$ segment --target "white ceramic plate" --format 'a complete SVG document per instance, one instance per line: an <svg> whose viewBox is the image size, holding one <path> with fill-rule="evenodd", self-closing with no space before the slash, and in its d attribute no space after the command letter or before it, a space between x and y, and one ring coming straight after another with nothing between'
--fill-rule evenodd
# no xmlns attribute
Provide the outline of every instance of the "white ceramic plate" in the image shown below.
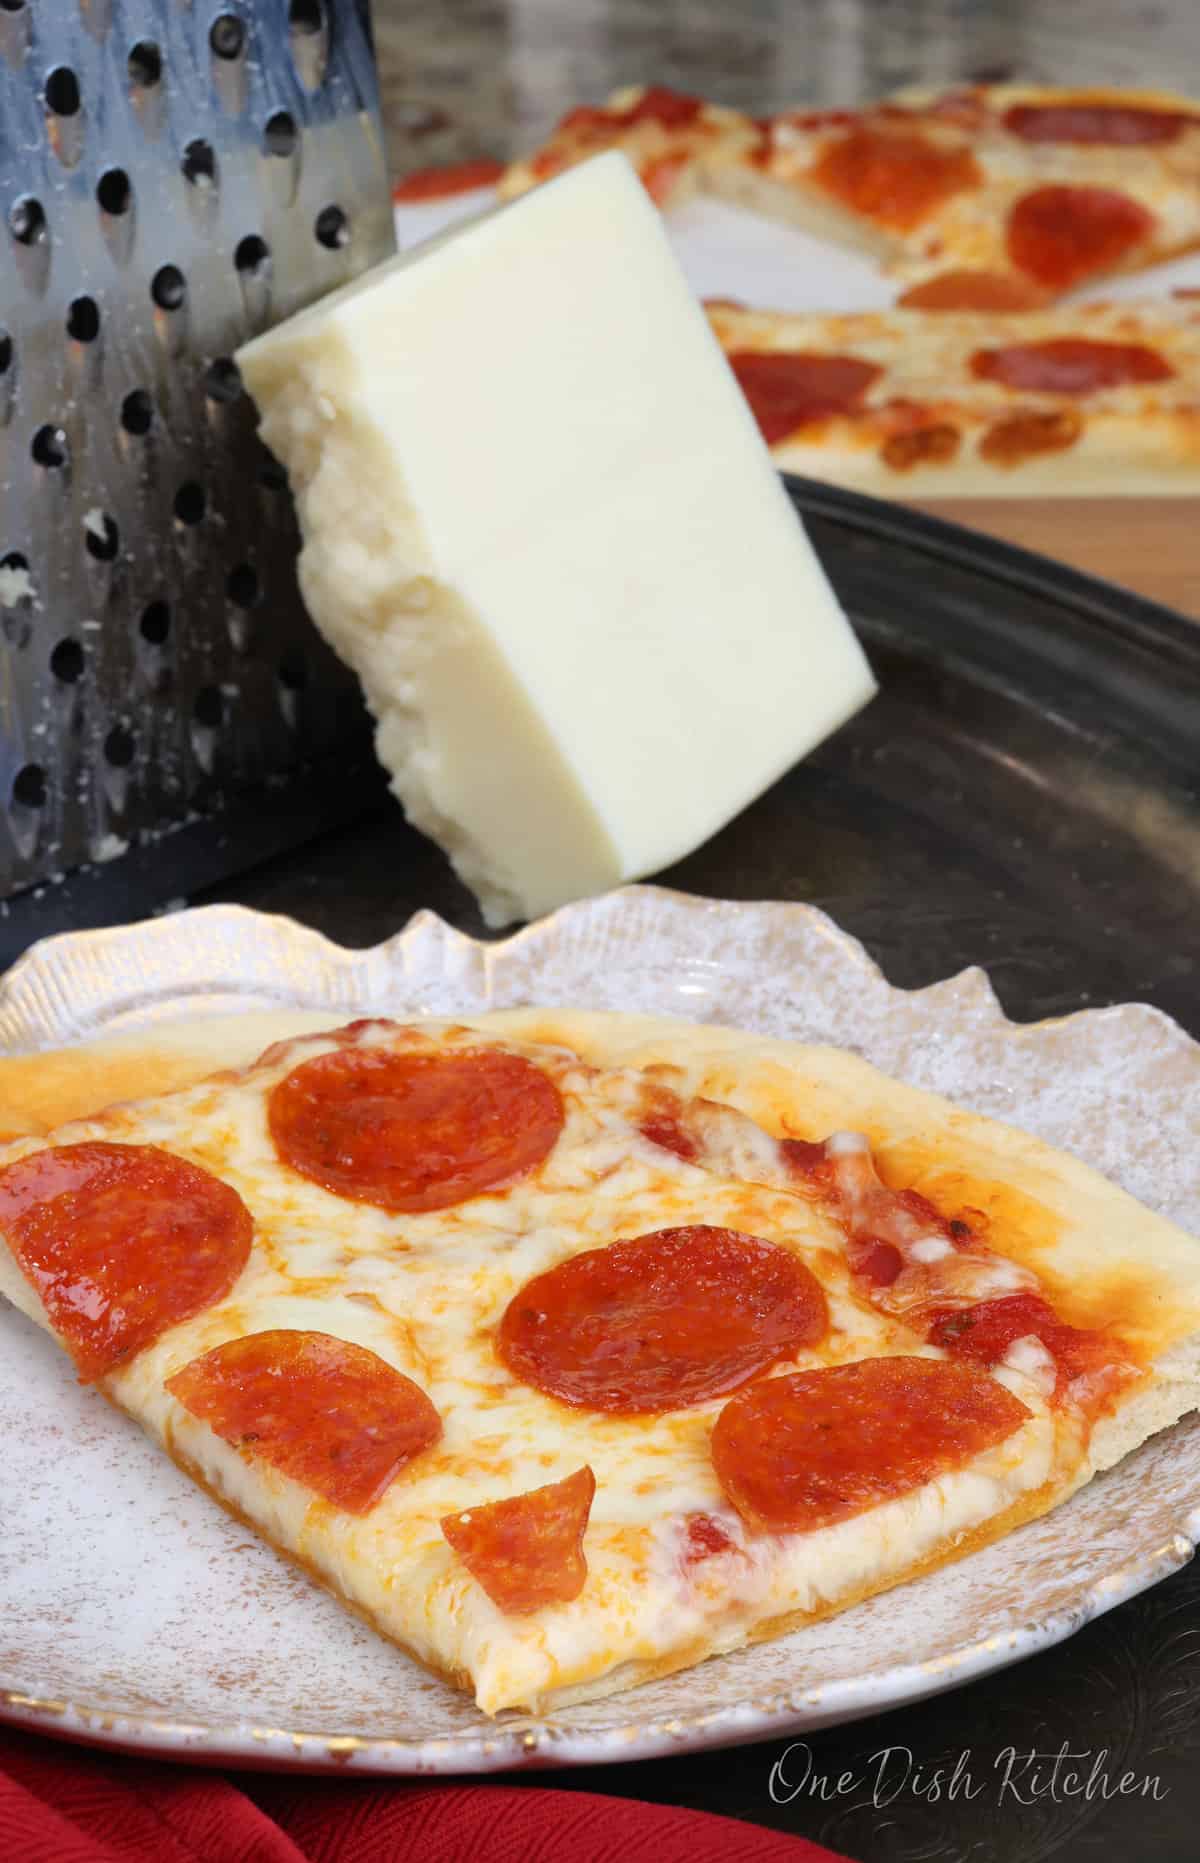
<svg viewBox="0 0 1200 1863"><path fill-rule="evenodd" d="M0 1316L0 1714L63 1735L195 1758L398 1773L463 1771L616 1760L790 1734L885 1709L984 1673L1052 1643L1186 1562L1200 1533L1200 1419L1160 1435L1056 1512L957 1565L798 1633L548 1720L484 1720L467 1700L417 1669L215 1507L95 1394L80 1389L60 1353L7 1307ZM0 1049L57 1045L184 1015L306 1006L340 1021L360 1011L450 1013L532 1002L665 1013L853 1048L891 1073L1026 1127L1078 1154L1185 1227L1200 1231L1200 1049L1159 1011L1131 1005L1024 1028L1008 1023L978 970L912 994L891 988L857 944L811 907L714 903L643 887L567 909L501 944L477 944L424 913L384 946L353 954L288 921L216 906L119 930L69 935L36 948L0 986Z"/></svg>

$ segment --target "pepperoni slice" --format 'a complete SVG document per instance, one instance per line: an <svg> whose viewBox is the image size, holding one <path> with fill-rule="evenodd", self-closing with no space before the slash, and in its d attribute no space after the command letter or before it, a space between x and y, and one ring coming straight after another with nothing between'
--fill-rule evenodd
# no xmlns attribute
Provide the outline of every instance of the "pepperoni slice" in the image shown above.
<svg viewBox="0 0 1200 1863"><path fill-rule="evenodd" d="M681 129L694 123L700 116L704 104L699 97L673 91L665 87L649 86L638 99L624 110L593 106L577 106L562 118L555 133L589 145L612 139L614 132L643 123L654 123L667 130Z"/></svg>
<svg viewBox="0 0 1200 1863"><path fill-rule="evenodd" d="M402 1213L443 1209L522 1178L541 1164L555 1145L564 1123L564 1107L556 1086L542 1070L521 1057L496 1049L466 1049L448 1053L396 1053L379 1047L332 1051L301 1064L271 1091L268 1110L269 1127L279 1157L299 1173L341 1197Z"/></svg>
<svg viewBox="0 0 1200 1863"><path fill-rule="evenodd" d="M938 1476L959 1469L1012 1434L1031 1414L1007 1389L971 1365L914 1357L878 1358L763 1380L732 1399L719 1415L712 1437L712 1463L725 1495L750 1527L763 1531L813 1531L909 1493Z"/></svg>
<svg viewBox="0 0 1200 1863"><path fill-rule="evenodd" d="M979 454L991 464L1007 468L1016 467L1028 459L1045 454L1068 450L1080 437L1083 428L1080 416L1072 409L1051 411L1025 411L999 421L986 430L979 443Z"/></svg>
<svg viewBox="0 0 1200 1863"><path fill-rule="evenodd" d="M918 466L945 464L954 458L959 450L961 442L959 431L950 423L939 423L896 433L888 437L881 448L881 458L888 467L899 472L911 470Z"/></svg>
<svg viewBox="0 0 1200 1863"><path fill-rule="evenodd" d="M1008 254L1017 268L1053 291L1063 291L1099 273L1113 269L1152 237L1154 216L1136 200L1115 190L1048 184L1018 199L1010 215L1007 232Z"/></svg>
<svg viewBox="0 0 1200 1863"><path fill-rule="evenodd" d="M966 148L947 148L915 132L878 130L863 126L832 142L809 171L809 179L851 211L898 233L910 233L953 196L981 185L983 178L977 163Z"/></svg>
<svg viewBox="0 0 1200 1863"><path fill-rule="evenodd" d="M707 1225L665 1229L578 1255L531 1280L511 1301L500 1324L497 1351L517 1378L569 1405L632 1415L673 1410L721 1396L823 1336L828 1323L824 1293L812 1273L787 1249L739 1232Z"/></svg>
<svg viewBox="0 0 1200 1863"><path fill-rule="evenodd" d="M364 1515L376 1504L401 1468L441 1437L442 1425L433 1403L417 1385L370 1350L320 1332L271 1330L228 1341L189 1363L165 1382L167 1390L223 1440L261 1460L345 1512Z"/></svg>
<svg viewBox="0 0 1200 1863"><path fill-rule="evenodd" d="M759 353L737 351L727 357L768 446L776 443L806 424L835 415L855 412L865 392L883 373L879 366L860 358L795 351Z"/></svg>
<svg viewBox="0 0 1200 1863"><path fill-rule="evenodd" d="M707 1513L699 1512L687 1516L683 1557L685 1566L692 1566L735 1549L735 1542L720 1522Z"/></svg>
<svg viewBox="0 0 1200 1863"><path fill-rule="evenodd" d="M35 1152L0 1171L0 1223L15 1258L37 1292L53 1326L71 1352L82 1382L94 1381L142 1351L169 1328L215 1304L229 1292L248 1259L254 1230L251 1215L235 1191L204 1169L156 1147L91 1141Z"/></svg>
<svg viewBox="0 0 1200 1863"><path fill-rule="evenodd" d="M398 202L413 202L447 198L467 192L494 186L504 172L504 164L496 160L480 158L444 166L419 169L404 177L393 189L393 199Z"/></svg>
<svg viewBox="0 0 1200 1863"><path fill-rule="evenodd" d="M643 1109L638 1128L644 1138L686 1162L694 1162L700 1157L700 1147L695 1137L685 1128L682 1118L683 1109L675 1095L647 1088L644 1096Z"/></svg>
<svg viewBox="0 0 1200 1863"><path fill-rule="evenodd" d="M1003 121L1007 130L1029 142L1131 147L1161 145L1174 142L1187 127L1200 123L1200 118L1186 113L1126 104L1102 104L1081 98L1045 105L1017 105L1006 111Z"/></svg>
<svg viewBox="0 0 1200 1863"><path fill-rule="evenodd" d="M650 86L633 105L619 114L617 120L630 126L642 122L654 122L667 129L683 128L695 122L700 116L703 106L699 97L658 86Z"/></svg>
<svg viewBox="0 0 1200 1863"><path fill-rule="evenodd" d="M970 362L972 372L978 379L993 380L1017 390L1079 395L1130 383L1151 383L1170 378L1174 372L1162 356L1145 345L1116 343L1086 338L1058 338L1036 343L1014 345L999 349L976 351Z"/></svg>
<svg viewBox="0 0 1200 1863"><path fill-rule="evenodd" d="M440 1523L445 1538L470 1573L499 1608L509 1615L526 1615L553 1604L571 1602L583 1589L588 1570L582 1547L596 1485L592 1469L586 1465L557 1483L443 1518Z"/></svg>
<svg viewBox="0 0 1200 1863"><path fill-rule="evenodd" d="M640 177L650 197L657 206L663 207L668 204L691 165L691 157L681 153L645 163L640 170Z"/></svg>
<svg viewBox="0 0 1200 1863"><path fill-rule="evenodd" d="M1046 1301L1035 1294L1021 1293L978 1303L965 1310L935 1312L929 1315L929 1340L956 1358L969 1360L987 1368L1000 1362L1017 1339L1033 1336L1040 1340L1057 1364L1062 1383L1115 1362L1111 1344L1098 1332L1072 1327L1060 1319Z"/></svg>
<svg viewBox="0 0 1200 1863"><path fill-rule="evenodd" d="M811 1141L798 1138L785 1138L780 1141L781 1158L788 1172L811 1190L826 1191L832 1184L832 1167L825 1141Z"/></svg>
<svg viewBox="0 0 1200 1863"><path fill-rule="evenodd" d="M898 300L901 307L931 310L1011 311L1034 309L1044 304L1047 294L1029 281L1004 273L959 269L940 273L909 288Z"/></svg>

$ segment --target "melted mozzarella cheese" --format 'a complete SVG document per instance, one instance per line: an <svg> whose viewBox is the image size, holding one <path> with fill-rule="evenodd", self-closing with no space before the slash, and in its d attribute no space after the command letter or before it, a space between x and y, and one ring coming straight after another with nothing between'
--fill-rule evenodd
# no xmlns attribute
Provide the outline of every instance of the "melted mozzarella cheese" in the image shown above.
<svg viewBox="0 0 1200 1863"><path fill-rule="evenodd" d="M1050 1397L1054 1392L1057 1381L1057 1369L1054 1359L1042 1340L1035 1335L1027 1335L1013 1341L1002 1359L1004 1366L1030 1380L1044 1397Z"/></svg>

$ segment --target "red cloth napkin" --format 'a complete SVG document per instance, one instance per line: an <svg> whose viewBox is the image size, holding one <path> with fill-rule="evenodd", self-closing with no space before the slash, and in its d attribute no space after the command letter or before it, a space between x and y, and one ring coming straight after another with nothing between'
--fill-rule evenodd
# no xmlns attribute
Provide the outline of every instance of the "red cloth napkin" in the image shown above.
<svg viewBox="0 0 1200 1863"><path fill-rule="evenodd" d="M284 1775L243 1776L237 1784L218 1773L108 1755L0 1729L0 1858L16 1863L465 1863L478 1856L505 1863L709 1863L847 1863L832 1852L801 1838L706 1813L571 1790L483 1784L398 1784Z"/></svg>

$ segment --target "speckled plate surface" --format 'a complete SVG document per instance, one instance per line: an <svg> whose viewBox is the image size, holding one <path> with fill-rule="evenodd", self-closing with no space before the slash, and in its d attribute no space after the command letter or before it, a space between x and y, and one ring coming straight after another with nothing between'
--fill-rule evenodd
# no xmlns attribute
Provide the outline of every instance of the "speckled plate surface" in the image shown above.
<svg viewBox="0 0 1200 1863"><path fill-rule="evenodd" d="M791 1636L544 1721L510 1716L494 1723L379 1639L198 1493L126 1419L74 1383L65 1359L22 1317L3 1307L0 1329L0 1715L47 1732L189 1758L396 1773L461 1772L627 1759L783 1735L872 1713L956 1684L1049 1645L1187 1561L1200 1534L1200 1420L1192 1418L1150 1442L1062 1508L959 1564ZM10 1050L73 1042L180 1016L288 1006L349 1013L459 1013L530 1003L664 1013L852 1048L892 1074L1019 1124L1074 1152L1192 1232L1200 1231L1200 1049L1163 1013L1135 1004L1023 1027L1008 1022L979 970L912 993L892 988L858 945L812 907L709 902L652 888L633 888L565 910L501 944L476 943L424 912L384 946L347 952L289 921L216 906L113 931L72 934L37 947L0 984L0 1047Z"/></svg>

